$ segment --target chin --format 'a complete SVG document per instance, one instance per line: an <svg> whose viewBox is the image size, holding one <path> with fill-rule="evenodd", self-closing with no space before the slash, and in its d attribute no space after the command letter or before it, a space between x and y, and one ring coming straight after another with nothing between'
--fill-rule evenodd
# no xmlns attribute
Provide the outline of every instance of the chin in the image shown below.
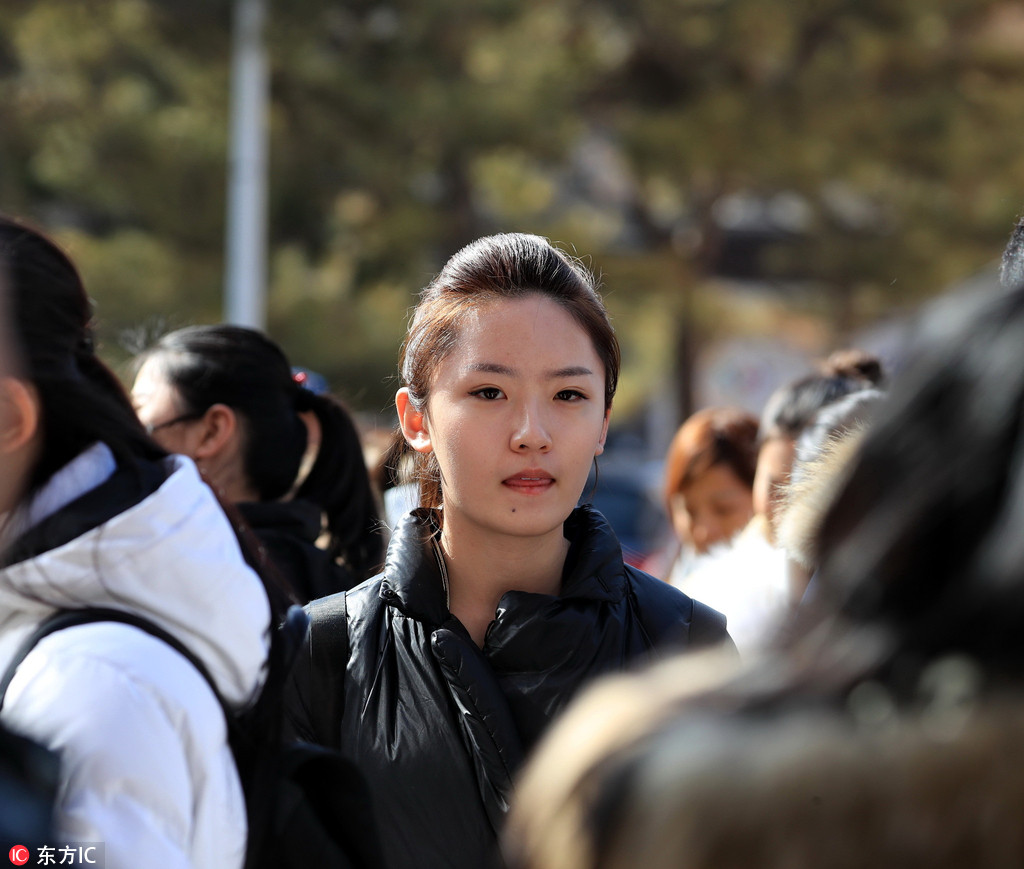
<svg viewBox="0 0 1024 869"><path fill-rule="evenodd" d="M529 515L533 511L517 509L516 514L511 514L502 517L502 521L495 523L501 532L512 536L528 538L533 537L544 537L556 531L561 532L562 527L569 513L562 514L544 511L544 515L533 514Z"/></svg>

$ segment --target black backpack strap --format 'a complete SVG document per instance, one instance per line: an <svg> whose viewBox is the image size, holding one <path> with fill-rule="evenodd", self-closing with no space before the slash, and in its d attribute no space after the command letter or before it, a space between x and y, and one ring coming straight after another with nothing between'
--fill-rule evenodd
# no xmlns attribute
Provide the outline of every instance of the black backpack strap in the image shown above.
<svg viewBox="0 0 1024 869"><path fill-rule="evenodd" d="M726 627L727 620L725 615L700 601L692 599L692 608L689 635L689 648L704 648L712 646L730 639Z"/></svg>
<svg viewBox="0 0 1024 869"><path fill-rule="evenodd" d="M307 606L309 616L310 696L312 724L319 743L335 748L340 748L340 728L344 710L344 694L345 676L349 655L348 618L346 592L342 592L310 602Z"/></svg>
<svg viewBox="0 0 1024 869"><path fill-rule="evenodd" d="M96 622L119 622L135 627L164 642L192 664L209 685L222 708L229 714L211 676L202 662L171 634L147 619L134 614L118 610L102 608L58 611L55 615L45 620L24 640L15 653L0 683L0 710L2 708L5 695L18 667L41 640L52 633L71 627Z"/></svg>

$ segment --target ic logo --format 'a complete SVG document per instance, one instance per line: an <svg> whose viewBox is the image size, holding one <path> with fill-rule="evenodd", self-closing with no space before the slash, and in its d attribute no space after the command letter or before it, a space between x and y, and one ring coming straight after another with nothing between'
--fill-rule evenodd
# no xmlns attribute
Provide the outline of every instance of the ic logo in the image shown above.
<svg viewBox="0 0 1024 869"><path fill-rule="evenodd" d="M11 863L17 866L22 866L29 862L30 856L30 852L28 848L22 845L14 845L9 852L9 856Z"/></svg>

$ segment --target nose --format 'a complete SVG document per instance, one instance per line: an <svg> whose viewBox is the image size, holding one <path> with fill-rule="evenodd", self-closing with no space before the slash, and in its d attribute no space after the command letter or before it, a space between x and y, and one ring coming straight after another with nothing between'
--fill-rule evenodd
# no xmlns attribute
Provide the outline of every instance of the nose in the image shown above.
<svg viewBox="0 0 1024 869"><path fill-rule="evenodd" d="M691 527L691 534L694 545L698 552L703 553L714 544L719 542L722 538L721 528L715 522L701 518L693 523Z"/></svg>
<svg viewBox="0 0 1024 869"><path fill-rule="evenodd" d="M529 452L534 451L545 452L551 448L551 438L547 427L544 423L541 409L532 403L525 403L520 407L514 424L510 446L515 452Z"/></svg>

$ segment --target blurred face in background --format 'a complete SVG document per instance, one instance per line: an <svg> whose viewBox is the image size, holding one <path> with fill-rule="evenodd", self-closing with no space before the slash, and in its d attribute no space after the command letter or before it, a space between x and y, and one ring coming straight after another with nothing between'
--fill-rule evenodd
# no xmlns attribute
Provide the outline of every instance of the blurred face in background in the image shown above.
<svg viewBox="0 0 1024 869"><path fill-rule="evenodd" d="M202 414L190 414L185 412L183 403L177 391L167 380L163 374L158 356L151 356L143 364L139 370L131 392L132 403L140 420L157 442L167 451L194 457L202 429L197 424Z"/></svg>
<svg viewBox="0 0 1024 869"><path fill-rule="evenodd" d="M751 490L726 463L719 463L711 466L697 476L669 499L671 517L676 536L700 554L704 554L714 545L727 542L749 522L754 512Z"/></svg>
<svg viewBox="0 0 1024 869"><path fill-rule="evenodd" d="M756 514L766 516L769 532L774 538L774 523L789 480L795 453L795 441L785 437L772 437L764 442L759 452L756 472L753 487L753 506Z"/></svg>

